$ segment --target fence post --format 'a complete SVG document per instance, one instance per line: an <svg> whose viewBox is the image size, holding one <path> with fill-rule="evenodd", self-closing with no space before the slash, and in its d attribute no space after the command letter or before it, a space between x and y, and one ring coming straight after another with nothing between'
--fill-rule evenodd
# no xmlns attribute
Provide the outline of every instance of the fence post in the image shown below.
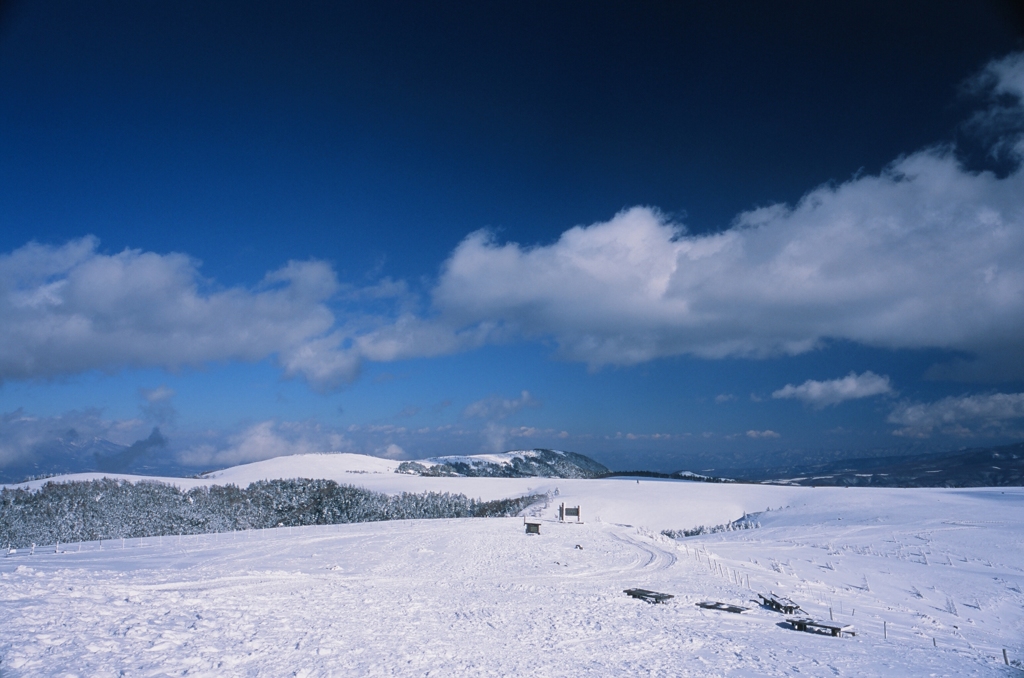
<svg viewBox="0 0 1024 678"><path fill-rule="evenodd" d="M1005 648L1002 649L1002 650L1004 661L1005 664L1009 666L1009 664L1007 652Z"/></svg>
<svg viewBox="0 0 1024 678"><path fill-rule="evenodd" d="M887 640L887 625L886 621L883 621L883 638Z"/></svg>

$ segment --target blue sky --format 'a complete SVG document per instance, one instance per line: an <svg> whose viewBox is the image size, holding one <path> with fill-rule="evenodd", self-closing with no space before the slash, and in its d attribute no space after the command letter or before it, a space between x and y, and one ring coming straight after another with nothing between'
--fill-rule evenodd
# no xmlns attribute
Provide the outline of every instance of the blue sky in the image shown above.
<svg viewBox="0 0 1024 678"><path fill-rule="evenodd" d="M791 458L988 445L1024 439L1024 178L1020 169L1024 107L1021 17L1011 3L833 7L799 3L769 10L751 2L722 8L594 3L468 5L272 3L14 3L0 10L0 474L7 477L94 465L97 440L129 445L159 427L164 442L140 448L133 470L203 469L297 452L341 450L405 458L540 446L577 450L617 468L729 467Z"/></svg>

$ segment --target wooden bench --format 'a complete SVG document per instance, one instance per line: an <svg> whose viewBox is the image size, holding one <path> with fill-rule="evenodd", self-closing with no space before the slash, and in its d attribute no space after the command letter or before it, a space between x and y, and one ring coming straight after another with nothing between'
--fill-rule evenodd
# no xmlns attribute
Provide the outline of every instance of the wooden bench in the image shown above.
<svg viewBox="0 0 1024 678"><path fill-rule="evenodd" d="M797 611L802 611L801 607L793 601L787 598L779 597L772 593L767 596L759 593L758 596L761 600L763 605L773 610L786 614L793 614Z"/></svg>
<svg viewBox="0 0 1024 678"><path fill-rule="evenodd" d="M855 636L856 634L852 625L833 622L831 621L821 621L810 618L793 618L786 621L796 630L817 633L826 633L834 637L841 637L844 633L850 636Z"/></svg>
<svg viewBox="0 0 1024 678"><path fill-rule="evenodd" d="M740 614L750 611L750 608L748 608L732 604L716 601L703 601L695 604L701 608L728 612Z"/></svg>
<svg viewBox="0 0 1024 678"><path fill-rule="evenodd" d="M649 590L637 588L623 590L627 595L653 604L664 603L675 596L671 594L661 593Z"/></svg>

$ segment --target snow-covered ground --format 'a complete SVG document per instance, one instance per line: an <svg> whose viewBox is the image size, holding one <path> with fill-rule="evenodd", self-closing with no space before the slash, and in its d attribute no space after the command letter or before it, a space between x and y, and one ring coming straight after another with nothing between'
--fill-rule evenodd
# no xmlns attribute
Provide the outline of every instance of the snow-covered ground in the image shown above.
<svg viewBox="0 0 1024 678"><path fill-rule="evenodd" d="M547 506L535 509L544 521L540 536L526 536L521 519L478 519L371 523L188 537L61 545L0 557L0 676L574 675L821 675L1024 675L1003 663L1003 647L1011 660L1024 658L1024 489L926 490L779 487L626 479L598 480L427 478L345 467L337 480L381 491L450 491L486 499L559 490ZM835 638L796 632L783 625L784 616L748 603L755 591L772 591L795 599L813 617L853 623L857 637ZM762 527L672 541L657 532L733 521L751 512ZM648 605L621 593L634 586L675 594L666 605ZM708 598L756 608L745 615L703 611L694 604ZM583 525L554 523L558 502L582 506ZM218 481L243 483L251 469L223 471Z"/></svg>

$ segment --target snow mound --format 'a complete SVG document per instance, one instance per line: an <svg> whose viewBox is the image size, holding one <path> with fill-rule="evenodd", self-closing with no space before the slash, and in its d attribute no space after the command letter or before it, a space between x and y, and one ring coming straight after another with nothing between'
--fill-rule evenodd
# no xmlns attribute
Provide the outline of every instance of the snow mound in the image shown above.
<svg viewBox="0 0 1024 678"><path fill-rule="evenodd" d="M323 479L351 482L350 474L379 473L394 473L398 466L398 462L372 456L347 453L335 453L331 454L303 454L279 457L203 474L201 478L219 481L218 484L233 484L241 487L262 480L302 478Z"/></svg>

